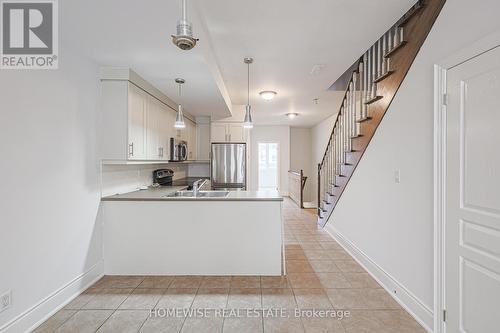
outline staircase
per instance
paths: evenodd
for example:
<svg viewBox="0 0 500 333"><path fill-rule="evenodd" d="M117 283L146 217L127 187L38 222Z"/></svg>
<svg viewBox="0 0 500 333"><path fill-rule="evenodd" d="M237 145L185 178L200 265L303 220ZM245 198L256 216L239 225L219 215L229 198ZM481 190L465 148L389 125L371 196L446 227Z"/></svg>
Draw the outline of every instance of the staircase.
<svg viewBox="0 0 500 333"><path fill-rule="evenodd" d="M322 160L318 165L318 223L322 228L326 224L385 114L442 8L446 0L420 0L401 18L374 44L360 57L351 76Z"/></svg>

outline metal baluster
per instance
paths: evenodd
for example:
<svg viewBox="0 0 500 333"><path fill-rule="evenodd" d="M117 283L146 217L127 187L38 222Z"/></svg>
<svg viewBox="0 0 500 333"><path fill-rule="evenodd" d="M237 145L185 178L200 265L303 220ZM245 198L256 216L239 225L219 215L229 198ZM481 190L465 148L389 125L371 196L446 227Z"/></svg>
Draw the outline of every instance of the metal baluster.
<svg viewBox="0 0 500 333"><path fill-rule="evenodd" d="M386 50L387 34L385 34L383 35L382 44L382 75L384 75L386 74L388 70L386 65L386 58L383 56L386 54Z"/></svg>
<svg viewBox="0 0 500 333"><path fill-rule="evenodd" d="M393 42L393 48L394 48L398 46L400 42L399 29L398 27L395 27L394 31Z"/></svg>
<svg viewBox="0 0 500 333"><path fill-rule="evenodd" d="M353 78L352 102L352 109L353 107L352 114L352 136L355 137L357 136L357 121L356 123L357 117L357 107L356 103L357 89L358 76L358 72L355 72Z"/></svg>
<svg viewBox="0 0 500 333"><path fill-rule="evenodd" d="M399 43L403 43L405 40L404 27L402 26L398 28L399 32Z"/></svg>
<svg viewBox="0 0 500 333"><path fill-rule="evenodd" d="M388 52L392 51L394 43L393 45L393 43L394 39L393 41L393 35L394 27L391 27L391 29L389 29L388 34Z"/></svg>

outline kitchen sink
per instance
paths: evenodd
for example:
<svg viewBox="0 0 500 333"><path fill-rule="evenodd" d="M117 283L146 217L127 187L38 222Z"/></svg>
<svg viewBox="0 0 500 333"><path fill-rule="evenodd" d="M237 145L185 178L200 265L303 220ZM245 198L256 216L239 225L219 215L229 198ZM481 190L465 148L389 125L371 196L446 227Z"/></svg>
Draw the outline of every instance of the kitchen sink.
<svg viewBox="0 0 500 333"><path fill-rule="evenodd" d="M229 191L198 191L196 197L197 198L222 198L226 197L229 193ZM176 191L178 192L171 193L166 195L165 197L172 197L187 198L191 198L195 197L193 191Z"/></svg>

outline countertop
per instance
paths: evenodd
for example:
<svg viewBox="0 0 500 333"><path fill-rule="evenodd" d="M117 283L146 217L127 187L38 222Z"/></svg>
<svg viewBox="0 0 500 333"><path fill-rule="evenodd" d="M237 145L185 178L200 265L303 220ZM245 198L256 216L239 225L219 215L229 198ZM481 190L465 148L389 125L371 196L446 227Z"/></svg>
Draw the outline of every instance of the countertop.
<svg viewBox="0 0 500 333"><path fill-rule="evenodd" d="M103 201L283 201L283 198L278 191L230 191L226 197L213 198L199 197L195 198L177 197L165 197L170 193L186 189L186 186L163 186L161 187L150 187L145 190L139 190L127 193L108 196L101 199Z"/></svg>

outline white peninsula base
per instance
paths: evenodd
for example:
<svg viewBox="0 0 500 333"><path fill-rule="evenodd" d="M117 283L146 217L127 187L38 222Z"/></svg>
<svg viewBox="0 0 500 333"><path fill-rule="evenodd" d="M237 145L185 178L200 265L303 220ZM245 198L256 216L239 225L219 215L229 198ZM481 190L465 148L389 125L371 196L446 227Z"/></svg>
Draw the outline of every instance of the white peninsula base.
<svg viewBox="0 0 500 333"><path fill-rule="evenodd" d="M106 275L281 275L284 269L282 257L283 247L283 233L281 209L282 201L182 201L178 200L166 201L128 201L102 201L102 207L104 234L104 269Z"/></svg>

